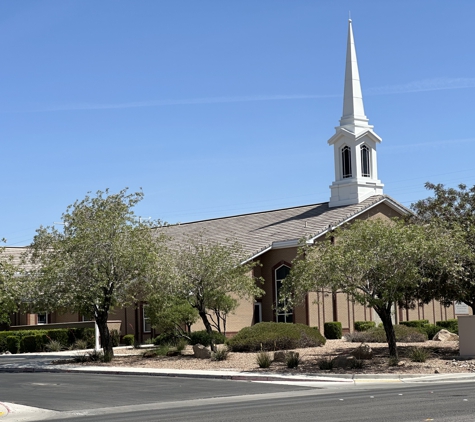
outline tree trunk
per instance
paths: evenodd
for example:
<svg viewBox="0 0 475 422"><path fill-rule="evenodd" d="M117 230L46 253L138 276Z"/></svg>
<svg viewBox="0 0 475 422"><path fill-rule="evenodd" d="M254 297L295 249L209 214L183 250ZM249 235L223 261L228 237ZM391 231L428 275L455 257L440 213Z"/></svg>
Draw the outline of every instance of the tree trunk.
<svg viewBox="0 0 475 422"><path fill-rule="evenodd" d="M374 308L379 317L381 318L386 335L389 350L389 354L391 358L398 359L398 355L396 339L394 328L391 317L391 306L389 305L386 307L376 307Z"/></svg>
<svg viewBox="0 0 475 422"><path fill-rule="evenodd" d="M208 319L208 317L206 311L199 310L199 314L201 318L206 330L210 337L210 346L212 351L215 352L216 350L212 336L212 331L213 333L212 327Z"/></svg>
<svg viewBox="0 0 475 422"><path fill-rule="evenodd" d="M113 350L113 345L112 338L109 331L107 323L108 317L108 313L102 313L97 316L96 321L100 333L101 339L101 344L103 351L105 361L111 361L114 355Z"/></svg>

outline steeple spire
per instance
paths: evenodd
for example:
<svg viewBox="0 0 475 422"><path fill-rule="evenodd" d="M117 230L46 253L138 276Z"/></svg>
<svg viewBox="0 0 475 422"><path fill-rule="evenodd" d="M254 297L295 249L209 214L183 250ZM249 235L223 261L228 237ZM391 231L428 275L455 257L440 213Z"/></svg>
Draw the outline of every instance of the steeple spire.
<svg viewBox="0 0 475 422"><path fill-rule="evenodd" d="M358 68L356 53L352 27L352 20L349 18L346 63L344 93L343 114L340 122L340 126L344 127L353 132L355 132L356 127L368 127L368 120L365 114Z"/></svg>
<svg viewBox="0 0 475 422"><path fill-rule="evenodd" d="M343 115L340 121L340 126L336 127L336 132L327 142L334 147L335 179L331 186L331 195L329 207L334 207L360 203L369 197L375 195L383 195L383 185L378 178L377 165L376 146L381 142L381 138L373 131L373 126L369 125L364 109L352 27L352 22L349 18L344 92Z"/></svg>

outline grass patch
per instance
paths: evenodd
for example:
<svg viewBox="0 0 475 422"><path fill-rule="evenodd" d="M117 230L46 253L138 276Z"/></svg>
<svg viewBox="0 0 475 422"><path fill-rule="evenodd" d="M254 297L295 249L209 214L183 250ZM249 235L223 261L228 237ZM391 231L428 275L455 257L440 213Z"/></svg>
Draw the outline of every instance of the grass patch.
<svg viewBox="0 0 475 422"><path fill-rule="evenodd" d="M291 369L296 368L298 367L301 361L301 359L299 353L293 352L289 352L285 354L285 359L287 367Z"/></svg>
<svg viewBox="0 0 475 422"><path fill-rule="evenodd" d="M430 356L430 351L424 348L420 347L414 347L409 350L409 355L408 355L412 362L426 362L426 361Z"/></svg>
<svg viewBox="0 0 475 422"><path fill-rule="evenodd" d="M227 359L229 352L228 348L226 347L220 347L222 348L218 348L215 352L212 353L211 360L216 361L223 361Z"/></svg>
<svg viewBox="0 0 475 422"><path fill-rule="evenodd" d="M256 359L257 365L258 363L259 368L269 368L272 362L271 354L267 351L261 350L261 351L257 353Z"/></svg>

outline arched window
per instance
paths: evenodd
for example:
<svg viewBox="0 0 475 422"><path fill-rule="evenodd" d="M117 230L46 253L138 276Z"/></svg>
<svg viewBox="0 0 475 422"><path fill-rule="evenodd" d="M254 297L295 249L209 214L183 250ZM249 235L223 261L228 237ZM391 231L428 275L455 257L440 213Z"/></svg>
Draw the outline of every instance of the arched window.
<svg viewBox="0 0 475 422"><path fill-rule="evenodd" d="M362 177L371 177L370 166L370 150L366 145L362 145L360 149L361 151L361 165Z"/></svg>
<svg viewBox="0 0 475 422"><path fill-rule="evenodd" d="M276 308L276 321L278 322L293 323L293 314L291 310L284 311L284 308L287 300L280 298L280 292L282 287L282 283L285 278L290 272L290 267L286 265L282 265L275 270L275 290L276 296L275 300Z"/></svg>
<svg viewBox="0 0 475 422"><path fill-rule="evenodd" d="M342 148L342 173L343 178L350 178L352 177L351 158L351 152L350 147L346 146Z"/></svg>

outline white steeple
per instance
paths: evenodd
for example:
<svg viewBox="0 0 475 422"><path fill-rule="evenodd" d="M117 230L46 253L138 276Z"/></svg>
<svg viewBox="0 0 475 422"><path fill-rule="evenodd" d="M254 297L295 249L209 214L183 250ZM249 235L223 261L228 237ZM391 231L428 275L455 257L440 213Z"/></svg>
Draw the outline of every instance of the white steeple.
<svg viewBox="0 0 475 422"><path fill-rule="evenodd" d="M352 22L350 18L349 22L344 90L343 113L339 126L335 128L337 132L327 142L334 146L335 180L331 186L331 196L329 206L333 207L359 203L373 195L379 195L383 193L383 185L377 177L376 145L381 142L381 138L373 132L373 126L369 125L365 115L352 27Z"/></svg>

